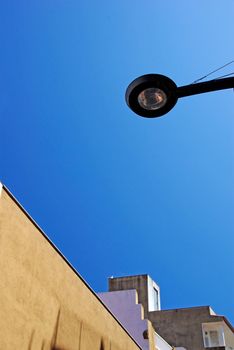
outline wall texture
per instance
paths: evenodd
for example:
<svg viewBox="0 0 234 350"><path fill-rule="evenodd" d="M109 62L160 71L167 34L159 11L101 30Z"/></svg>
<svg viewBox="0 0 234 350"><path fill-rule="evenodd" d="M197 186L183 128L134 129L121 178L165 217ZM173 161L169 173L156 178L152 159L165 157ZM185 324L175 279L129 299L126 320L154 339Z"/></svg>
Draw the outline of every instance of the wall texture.
<svg viewBox="0 0 234 350"><path fill-rule="evenodd" d="M219 316L213 315L209 306L205 306L203 307L197 307L180 309L166 310L151 312L148 314L148 318L152 323L157 332L173 346L178 347L184 347L188 350L205 350L203 339L202 327L202 323L223 322L224 326L223 316ZM225 326L225 335L228 334L226 337L227 346L234 348L234 336L233 332L229 328Z"/></svg>
<svg viewBox="0 0 234 350"><path fill-rule="evenodd" d="M125 290L136 289L138 294L138 302L143 305L144 314L144 318L147 318L148 308L148 275L146 274L142 275L130 276L110 278L108 279L109 289L110 292L115 291Z"/></svg>
<svg viewBox="0 0 234 350"><path fill-rule="evenodd" d="M222 323L227 350L234 350L234 330L231 324L222 316L216 315L212 309L208 306L177 309L168 310L150 311L148 309L149 304L148 299L153 288L159 290L158 286L156 285L148 275L139 275L135 276L129 276L110 278L109 281L109 290L114 291L132 289L136 289L139 298L139 302L144 306L144 318L149 320L157 333L173 347L189 350L205 350L202 329L202 324L207 322L211 324L217 322Z"/></svg>
<svg viewBox="0 0 234 350"><path fill-rule="evenodd" d="M137 342L141 346L142 350L155 350L155 344L150 344L148 335L150 332L151 323L147 320L143 320L143 309L142 305L137 303L137 294L136 290L124 290L122 291L109 292L103 293L98 293L99 296L105 304L120 321ZM146 332L147 337L143 336Z"/></svg>
<svg viewBox="0 0 234 350"><path fill-rule="evenodd" d="M0 192L0 269L1 273L0 284L0 349L9 350L15 349L26 350L48 350L139 350L138 346L120 324L107 309L85 282L61 255L37 226L14 199L5 187Z"/></svg>

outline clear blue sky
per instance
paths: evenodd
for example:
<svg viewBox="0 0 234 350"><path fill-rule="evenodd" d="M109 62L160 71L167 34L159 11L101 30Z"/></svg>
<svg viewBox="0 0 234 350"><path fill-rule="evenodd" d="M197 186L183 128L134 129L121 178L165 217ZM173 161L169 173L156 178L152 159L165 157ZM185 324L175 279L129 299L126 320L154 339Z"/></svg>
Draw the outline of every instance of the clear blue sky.
<svg viewBox="0 0 234 350"><path fill-rule="evenodd" d="M161 286L162 308L174 308L201 305L211 305L217 313L224 314L234 323L234 217L234 92L229 90L181 99L169 114L157 119L145 119L135 115L125 106L124 95L127 85L138 76L147 73L159 73L169 76L179 85L187 84L214 69L234 59L233 45L234 0L218 1L210 0L202 1L172 0L156 1L122 0L114 1L40 0L2 1L0 8L1 53L0 58L0 118L1 122L0 153L1 160L0 179L12 192L95 291L106 291L107 277L147 273ZM219 74L234 72L234 67L230 66Z"/></svg>

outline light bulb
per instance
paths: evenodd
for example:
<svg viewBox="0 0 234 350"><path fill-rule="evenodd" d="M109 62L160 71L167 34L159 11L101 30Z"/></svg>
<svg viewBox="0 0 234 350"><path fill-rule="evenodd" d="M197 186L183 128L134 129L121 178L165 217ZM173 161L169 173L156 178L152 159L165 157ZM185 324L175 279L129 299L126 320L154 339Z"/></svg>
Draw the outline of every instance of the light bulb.
<svg viewBox="0 0 234 350"><path fill-rule="evenodd" d="M138 102L141 107L147 110L157 110L161 108L166 104L167 100L167 96L164 91L158 88L148 88L144 90L138 95Z"/></svg>

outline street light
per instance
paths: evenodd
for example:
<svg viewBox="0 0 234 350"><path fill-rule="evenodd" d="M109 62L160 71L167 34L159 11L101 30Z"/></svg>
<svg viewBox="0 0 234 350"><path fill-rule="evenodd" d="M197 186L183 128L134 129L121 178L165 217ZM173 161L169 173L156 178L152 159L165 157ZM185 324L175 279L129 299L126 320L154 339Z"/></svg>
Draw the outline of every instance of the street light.
<svg viewBox="0 0 234 350"><path fill-rule="evenodd" d="M129 107L138 115L149 118L159 117L169 112L175 105L178 99L179 98L212 91L234 88L234 77L220 79L216 79L200 83L195 83L179 87L169 78L163 75L157 74L148 74L137 78L129 85L126 91L126 101Z"/></svg>

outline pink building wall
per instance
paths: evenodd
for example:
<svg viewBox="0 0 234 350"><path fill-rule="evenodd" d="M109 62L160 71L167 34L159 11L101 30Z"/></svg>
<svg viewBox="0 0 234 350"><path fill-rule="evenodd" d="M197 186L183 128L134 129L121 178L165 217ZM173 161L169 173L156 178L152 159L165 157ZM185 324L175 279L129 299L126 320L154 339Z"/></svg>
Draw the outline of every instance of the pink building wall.
<svg viewBox="0 0 234 350"><path fill-rule="evenodd" d="M149 350L149 341L143 337L143 332L148 329L147 321L143 319L143 315L142 308L141 304L137 304L137 294L136 290L121 290L123 291L118 291L102 293L98 293L99 298L102 300L109 309L118 319L131 335L140 346L144 350Z"/></svg>

